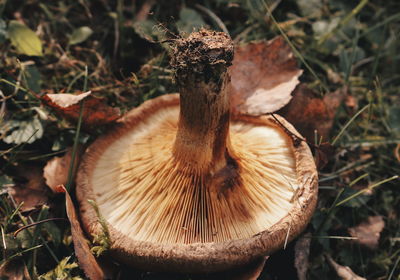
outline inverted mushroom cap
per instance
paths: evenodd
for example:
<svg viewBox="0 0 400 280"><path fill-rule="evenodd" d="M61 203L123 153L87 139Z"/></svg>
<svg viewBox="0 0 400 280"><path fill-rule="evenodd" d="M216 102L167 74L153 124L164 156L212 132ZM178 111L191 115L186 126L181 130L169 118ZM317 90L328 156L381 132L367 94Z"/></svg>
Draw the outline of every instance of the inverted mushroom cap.
<svg viewBox="0 0 400 280"><path fill-rule="evenodd" d="M126 115L117 128L95 141L85 154L77 179L77 196L79 201L82 221L87 232L92 234L102 230L94 210L87 200L92 199L96 202L102 215L108 223L112 242L111 253L123 262L145 269L187 272L209 272L222 270L246 263L280 248L304 229L316 205L317 175L312 156L305 142L294 141L292 137L301 137L283 118L238 116L229 120L229 98L224 86L230 80L226 70L233 57L233 49L230 42L224 34L206 31L201 31L178 43L177 54L184 54L183 59L176 55L173 61L176 71L180 94L162 96L146 102Z"/></svg>

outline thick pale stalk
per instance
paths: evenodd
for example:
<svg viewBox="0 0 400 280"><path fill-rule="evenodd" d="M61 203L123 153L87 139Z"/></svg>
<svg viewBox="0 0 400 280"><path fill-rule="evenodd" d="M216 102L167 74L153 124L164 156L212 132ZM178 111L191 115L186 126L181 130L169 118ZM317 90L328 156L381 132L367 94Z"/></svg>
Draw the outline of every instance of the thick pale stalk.
<svg viewBox="0 0 400 280"><path fill-rule="evenodd" d="M193 34L188 38L180 40L177 45L172 62L176 71L175 77L180 93L180 109L179 126L174 145L173 153L176 159L197 169L215 171L224 167L230 157L228 153L230 149L229 140L229 99L226 86L230 79L227 68L231 63L233 56L233 44L229 37L223 33L219 33L208 31L201 31Z"/></svg>

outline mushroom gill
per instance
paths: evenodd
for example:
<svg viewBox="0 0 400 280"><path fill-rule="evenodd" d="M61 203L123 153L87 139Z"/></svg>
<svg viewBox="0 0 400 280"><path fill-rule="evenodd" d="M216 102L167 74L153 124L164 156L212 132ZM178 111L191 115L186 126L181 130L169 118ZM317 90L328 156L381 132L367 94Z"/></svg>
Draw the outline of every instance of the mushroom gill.
<svg viewBox="0 0 400 280"><path fill-rule="evenodd" d="M290 138L284 134L278 126L271 122L266 125L260 125L238 121L231 122L230 132L231 146L234 154L225 167L214 173L198 170L196 165L176 160L172 151L178 127L179 106L170 106L159 110L129 132L114 141L99 157L91 179L99 208L106 220L118 230L135 240L168 243L218 242L249 237L271 226L285 216L291 208L293 195L298 187L294 157Z"/></svg>
<svg viewBox="0 0 400 280"><path fill-rule="evenodd" d="M228 84L231 80L227 70L233 60L233 44L227 34L203 30L177 41L171 63L175 71L175 79L179 89L179 94L164 95L147 101L127 114L114 129L95 141L84 155L77 178L77 193L82 221L87 232L97 234L101 229L96 213L87 201L91 199L96 201L101 214L109 224L112 243L111 252L122 261L142 268L196 272L218 271L247 263L278 249L304 229L315 207L317 190L316 170L311 153L306 143L293 141L292 136L298 134L291 125L279 116L230 116Z"/></svg>

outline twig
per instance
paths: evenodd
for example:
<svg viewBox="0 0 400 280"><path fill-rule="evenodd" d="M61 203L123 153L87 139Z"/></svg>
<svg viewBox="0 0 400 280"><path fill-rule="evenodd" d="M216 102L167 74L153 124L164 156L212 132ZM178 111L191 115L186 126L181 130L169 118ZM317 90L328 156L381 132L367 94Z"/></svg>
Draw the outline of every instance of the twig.
<svg viewBox="0 0 400 280"><path fill-rule="evenodd" d="M317 146L313 144L308 142L303 138L300 137L296 135L287 128L278 120L274 114L274 113L269 114L274 118L274 119L285 131L292 139L294 143L294 146L297 147L300 143L300 142L304 141L305 142L309 145L314 147L318 147Z"/></svg>
<svg viewBox="0 0 400 280"><path fill-rule="evenodd" d="M51 221L62 220L68 221L64 218L49 218L47 219L46 219L23 226L14 232L13 237L16 238L17 236L21 231L36 225Z"/></svg>

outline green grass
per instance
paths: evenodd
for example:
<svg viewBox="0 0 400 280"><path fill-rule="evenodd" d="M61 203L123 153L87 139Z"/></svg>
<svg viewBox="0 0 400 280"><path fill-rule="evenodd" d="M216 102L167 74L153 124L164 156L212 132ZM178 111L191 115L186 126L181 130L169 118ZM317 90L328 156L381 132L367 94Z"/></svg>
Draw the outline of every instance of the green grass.
<svg viewBox="0 0 400 280"><path fill-rule="evenodd" d="M168 62L169 44L162 41L177 38L178 34L202 26L218 30L226 28L236 42L243 43L255 40L267 40L282 34L293 50L304 72L300 81L322 96L338 89L346 88L349 97L337 111L329 142L336 148L328 163L319 173L320 185L318 208L307 230L312 234L308 279L339 279L323 255L328 255L339 264L349 266L357 274L368 279L400 279L400 194L399 183L400 165L395 149L400 143L400 3L396 0L383 1L353 0L224 1L163 1L154 5L145 21L139 22L135 19L144 1L115 1L85 0L40 1L4 0L0 4L0 117L0 151L0 183L1 187L0 216L2 257L1 264L14 259L23 264L34 279L52 270L57 273L42 279L51 279L55 275L71 278L85 276L76 265L68 222L51 221L27 228L12 238L14 232L25 225L54 217L65 217L65 213L54 205L63 203L63 197L50 196L49 204L25 213L6 191L7 186L25 184L26 180L18 171L21 166L42 166L55 155L60 155L69 147L90 143L103 132L102 127L90 132L81 129L80 123L69 123L41 105L37 98L44 93L73 92L90 90L97 96L106 98L108 104L119 108L124 113L146 100L163 94L176 92ZM31 57L19 54L7 38L7 22L22 19L27 26L37 33L43 45L44 57ZM385 222L377 250L370 250L351 240L348 229L375 215L381 215ZM31 123L33 119L38 119L41 126L32 132L26 132L19 142L15 139L5 141L13 124ZM294 279L293 269L286 272L276 271L268 264L259 279ZM93 33L78 44L69 44L71 34L81 26L89 26ZM271 261L282 258L290 264L294 249L289 245L288 249L271 257ZM163 279L163 275L136 272L136 279ZM72 171L67 188L73 190ZM355 104L349 104L350 98L354 98Z"/></svg>

